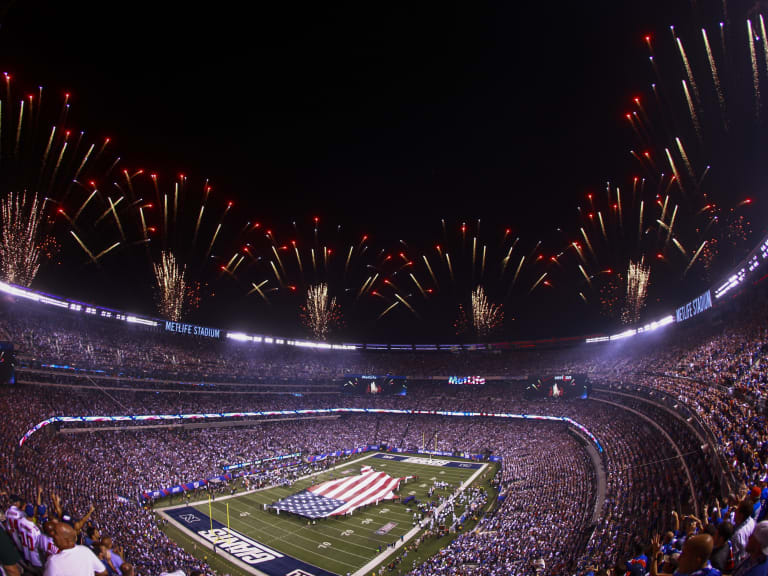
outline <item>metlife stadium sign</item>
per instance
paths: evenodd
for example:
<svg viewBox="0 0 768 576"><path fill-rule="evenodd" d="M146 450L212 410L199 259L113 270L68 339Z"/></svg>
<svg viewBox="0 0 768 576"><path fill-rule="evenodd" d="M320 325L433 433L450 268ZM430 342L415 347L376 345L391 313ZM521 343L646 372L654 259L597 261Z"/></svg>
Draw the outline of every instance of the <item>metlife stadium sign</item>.
<svg viewBox="0 0 768 576"><path fill-rule="evenodd" d="M712 301L711 290L707 290L706 292L676 309L676 322L682 322L691 318L711 308L712 308Z"/></svg>
<svg viewBox="0 0 768 576"><path fill-rule="evenodd" d="M221 338L221 330L219 329L200 326L169 321L165 321L165 331L181 334L213 338Z"/></svg>

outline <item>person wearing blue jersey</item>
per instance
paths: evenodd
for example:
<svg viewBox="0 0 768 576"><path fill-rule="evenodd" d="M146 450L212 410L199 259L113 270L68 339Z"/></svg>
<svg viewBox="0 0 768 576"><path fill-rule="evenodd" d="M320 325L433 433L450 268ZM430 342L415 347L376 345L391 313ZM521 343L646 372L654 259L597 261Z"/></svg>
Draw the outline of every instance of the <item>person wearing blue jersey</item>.
<svg viewBox="0 0 768 576"><path fill-rule="evenodd" d="M708 534L700 534L688 537L683 545L682 551L678 560L678 564L673 576L721 576L720 571L712 567L709 560L714 545L712 537ZM651 576L664 576L664 573L659 573L657 564L659 554L661 550L661 539L658 534L653 537L651 544L650 571Z"/></svg>

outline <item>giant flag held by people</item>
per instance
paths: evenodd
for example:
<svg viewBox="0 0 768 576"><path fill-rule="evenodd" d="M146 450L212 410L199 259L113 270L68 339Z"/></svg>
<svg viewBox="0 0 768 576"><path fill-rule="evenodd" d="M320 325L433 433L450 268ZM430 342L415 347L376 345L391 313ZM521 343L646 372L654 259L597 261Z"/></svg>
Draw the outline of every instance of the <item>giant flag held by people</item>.
<svg viewBox="0 0 768 576"><path fill-rule="evenodd" d="M350 514L357 508L384 500L391 500L397 498L395 494L400 484L407 477L397 478L392 478L384 472L379 472L368 466L362 466L360 474L350 477L331 480L313 486L305 490L273 503L270 507L278 511L288 512L310 518L317 518Z"/></svg>

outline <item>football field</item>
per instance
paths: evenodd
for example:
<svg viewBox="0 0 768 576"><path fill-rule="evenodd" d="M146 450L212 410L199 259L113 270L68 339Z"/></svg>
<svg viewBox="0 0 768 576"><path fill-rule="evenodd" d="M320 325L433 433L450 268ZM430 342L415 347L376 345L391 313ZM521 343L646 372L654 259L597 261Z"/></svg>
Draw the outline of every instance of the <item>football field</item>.
<svg viewBox="0 0 768 576"><path fill-rule="evenodd" d="M402 551L389 548L418 538L414 516L417 511L417 502L437 501L440 496L447 496L463 486L486 484L491 476L492 464L468 462L448 457L431 458L421 455L369 453L362 457L339 465L334 469L296 481L292 486L270 488L216 500L209 505L207 501L193 503L193 507L174 507L166 511L176 525L201 544L217 540L218 555L231 562L230 574L315 574L325 571L340 575L353 574L365 567L368 574L374 564L389 562ZM360 473L362 465L395 477L415 477L400 485L398 493L401 500L413 496L411 502L388 501L355 510L353 515L323 518L312 520L284 512L277 515L274 510L265 511L263 507L327 480L354 476ZM248 561L260 545L266 549L261 557L270 561ZM427 494L436 482L448 483L446 487L436 489L431 499ZM231 534L245 537L240 544L234 545L229 539ZM465 510L458 502L454 512L458 518ZM194 520L196 525L185 525L186 519ZM250 550L248 558L237 551ZM293 560L300 562L291 570ZM446 523L452 523L452 513ZM218 526L219 531L209 529Z"/></svg>

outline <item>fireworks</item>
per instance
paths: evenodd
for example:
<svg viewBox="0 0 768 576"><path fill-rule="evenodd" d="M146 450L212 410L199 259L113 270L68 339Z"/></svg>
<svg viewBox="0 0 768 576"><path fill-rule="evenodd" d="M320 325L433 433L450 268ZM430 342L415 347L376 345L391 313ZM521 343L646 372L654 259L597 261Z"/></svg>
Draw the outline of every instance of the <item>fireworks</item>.
<svg viewBox="0 0 768 576"><path fill-rule="evenodd" d="M153 265L157 294L157 301L158 311L162 317L177 322L181 320L189 303L189 289L186 278L186 267L179 264L172 252L162 251L159 262Z"/></svg>
<svg viewBox="0 0 768 576"><path fill-rule="evenodd" d="M503 321L503 311L501 305L495 305L488 301L482 286L478 285L472 293L471 299L472 321L473 328L476 334L480 337L487 337L495 330L501 326Z"/></svg>
<svg viewBox="0 0 768 576"><path fill-rule="evenodd" d="M120 212L125 204L122 198L115 199L99 189L97 182L110 177L120 159L109 158L106 149L111 139L107 138L98 143L89 142L84 132L71 129L68 124L71 95L65 94L61 105L52 99L44 98L42 86L22 98L12 96L11 76L5 73L5 82L0 85L0 190L27 190L39 198L39 220L40 232L46 239L56 232L55 228L64 226L66 236L95 263L103 256L111 252L125 240L121 229L119 241L108 228L115 224L120 228Z"/></svg>
<svg viewBox="0 0 768 576"><path fill-rule="evenodd" d="M719 26L720 44L711 43L706 29L699 26L670 27L672 38L652 43L651 35L645 37L655 78L650 87L650 98L632 95L632 109L626 113L634 149L629 151L644 173L634 177L630 195L610 185L604 193L588 193L588 203L579 207L579 221L568 243L569 267L581 300L590 304L599 302L605 314L635 323L648 299L649 277L654 274L653 290L660 293L673 291L683 278L693 282L715 276L743 256L743 249L752 233L746 214L755 182L765 181L765 161L763 153L765 142L760 84L763 75L759 69L768 54L768 38L763 34L764 20L758 13L750 21L745 18L730 30L722 21ZM731 48L726 52L726 35L732 36Z"/></svg>
<svg viewBox="0 0 768 576"><path fill-rule="evenodd" d="M302 309L302 320L304 324L312 333L315 338L319 340L326 340L330 332L340 322L340 308L336 303L335 297L330 297L327 283L323 283L315 285L311 285L308 289L305 303Z"/></svg>
<svg viewBox="0 0 768 576"><path fill-rule="evenodd" d="M41 248L40 243L40 229L42 214L42 209L35 194L30 197L27 193L17 194L11 193L0 201L0 270L5 281L22 286L29 287L37 274L40 264Z"/></svg>
<svg viewBox="0 0 768 576"><path fill-rule="evenodd" d="M649 284L650 275L651 271L650 266L645 263L643 257L637 262L630 260L626 280L626 297L622 314L622 321L626 324L633 324L639 321L641 313L645 305Z"/></svg>

